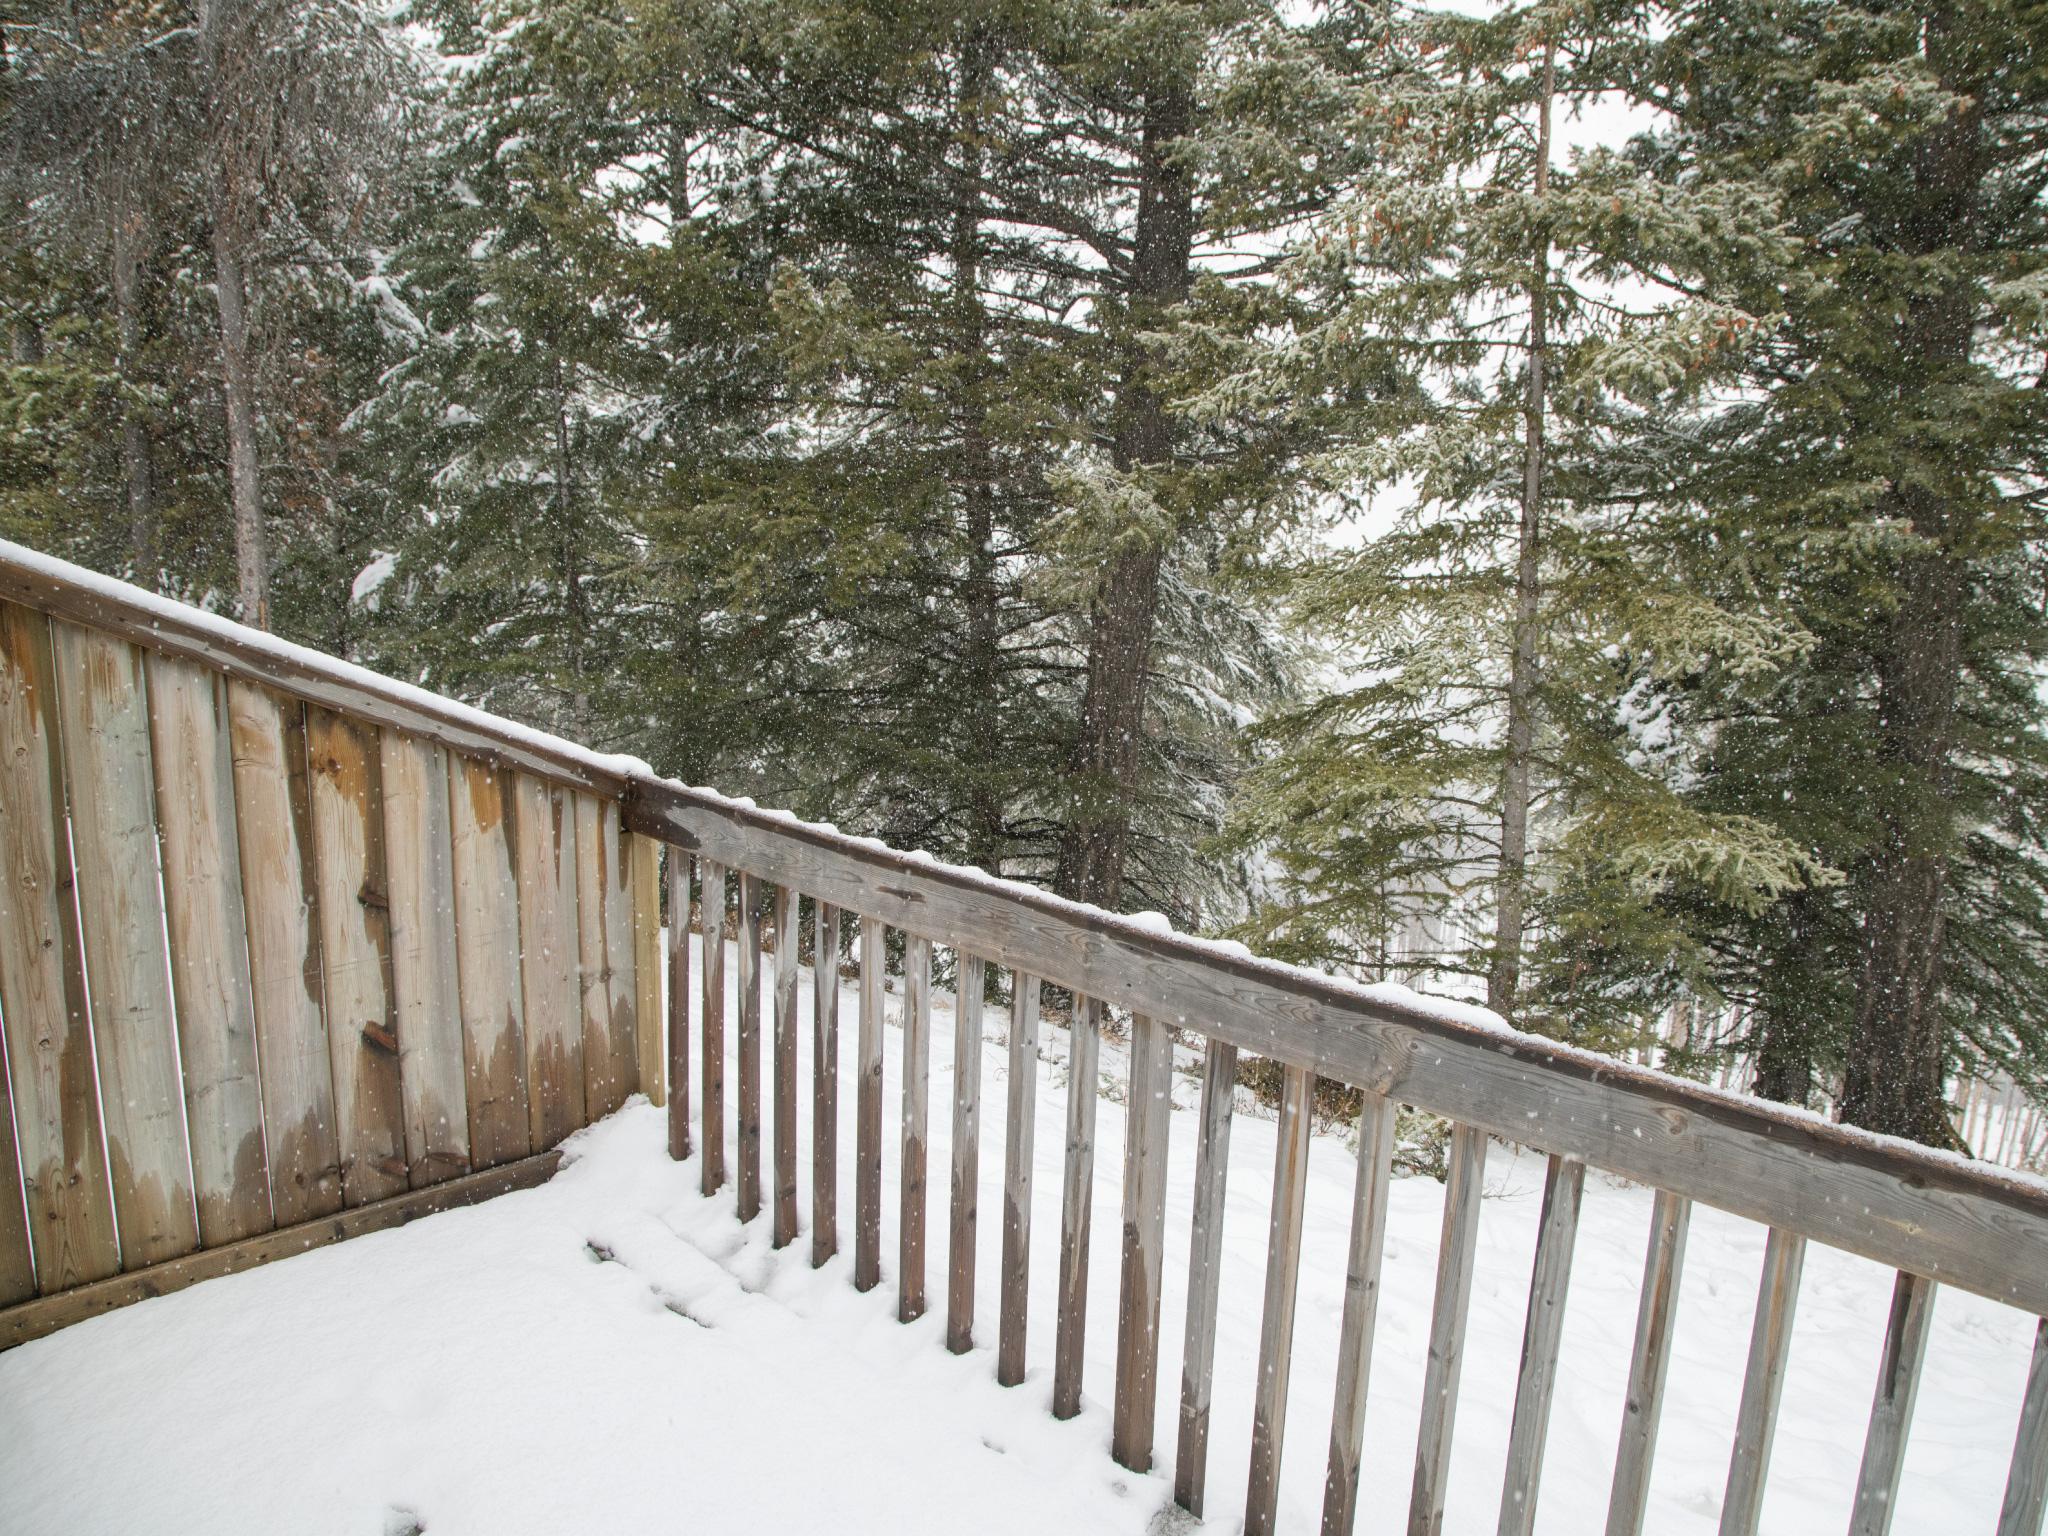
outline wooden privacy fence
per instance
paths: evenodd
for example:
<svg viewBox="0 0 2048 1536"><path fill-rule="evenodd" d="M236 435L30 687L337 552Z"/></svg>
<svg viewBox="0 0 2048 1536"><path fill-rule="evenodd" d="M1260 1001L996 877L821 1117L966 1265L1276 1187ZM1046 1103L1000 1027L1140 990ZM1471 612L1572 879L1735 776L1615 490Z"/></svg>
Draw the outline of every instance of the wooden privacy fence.
<svg viewBox="0 0 2048 1536"><path fill-rule="evenodd" d="M0 1298L43 1294L0 1313L48 1327L221 1253L259 1260L266 1226L283 1249L407 1215L437 1190L505 1188L546 1175L540 1148L667 1072L671 1152L698 1158L706 1194L733 1182L742 1220L767 1214L779 1246L803 1228L797 1033L800 929L807 908L816 950L808 1229L813 1264L838 1253L839 988L833 958L850 938L858 958L852 1283L867 1290L882 1280L884 971L889 929L903 935L897 1310L906 1321L926 1311L932 947L954 949L959 977L944 1295L949 1348L972 1347L981 1115L978 1051L989 966L1011 972L997 1379L1024 1379L1040 994L1047 983L1074 996L1054 1344L1053 1412L1080 1411L1102 1010L1131 1018L1112 1451L1143 1470L1154 1458L1172 1054L1177 1031L1205 1050L1174 1471L1176 1502L1202 1512L1234 1084L1242 1054L1278 1063L1283 1090L1272 1202L1245 1520L1252 1536L1274 1529L1287 1406L1312 1102L1319 1077L1362 1091L1357 1186L1327 1459L1323 1531L1349 1533L1356 1505L1397 1105L1451 1120L1449 1179L1407 1530L1440 1532L1489 1136L1550 1154L1497 1529L1525 1536L1534 1523L1581 1197L1589 1166L1656 1188L1607 1530L1641 1532L1694 1201L1768 1225L1768 1243L1724 1501L1723 1536L1757 1529L1806 1243L1829 1243L1898 1271L1851 1522L1858 1536L1889 1530L1937 1284L1962 1287L2048 1319L2048 1185L1545 1041L1468 1023L683 786L18 549L0 544L0 901L0 994L31 1223L0 1235ZM2038 1324L1997 1536L2040 1536L2048 1492L2048 1320ZM665 846L669 910L704 913L703 975L692 978L686 923L669 927L667 1041L654 1014L656 845ZM738 1017L727 1019L723 931L737 930ZM695 1083L688 1002L703 997ZM736 1035L737 1083L724 1083L727 1025Z"/></svg>

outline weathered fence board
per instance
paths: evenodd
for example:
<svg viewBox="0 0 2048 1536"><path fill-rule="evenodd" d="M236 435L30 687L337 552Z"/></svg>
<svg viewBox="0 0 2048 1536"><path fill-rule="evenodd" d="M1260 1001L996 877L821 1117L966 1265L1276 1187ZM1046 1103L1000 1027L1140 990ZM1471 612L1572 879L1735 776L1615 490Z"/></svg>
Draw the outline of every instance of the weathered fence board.
<svg viewBox="0 0 2048 1536"><path fill-rule="evenodd" d="M1577 1161L1552 1155L1548 1162L1510 1434L1499 1524L1500 1536L1528 1536L1533 1530L1551 1407L1556 1384L1571 1266L1583 1193L1585 1166Z"/></svg>
<svg viewBox="0 0 2048 1536"><path fill-rule="evenodd" d="M699 859L703 971L701 1033L701 1189L706 1196L717 1191L725 1181L725 1152L724 1045L727 900L727 871L716 861Z"/></svg>
<svg viewBox="0 0 2048 1536"><path fill-rule="evenodd" d="M1167 1161L1171 1112L1173 1033L1159 1022L1136 1015L1131 1021L1122 1220L1117 1360L1112 1419L1112 1456L1119 1464L1138 1472L1150 1471L1156 1415L1158 1335L1164 1251Z"/></svg>
<svg viewBox="0 0 2048 1536"><path fill-rule="evenodd" d="M820 1267L838 1252L838 1182L839 984L840 914L836 908L821 902L814 904L812 1174L812 1265Z"/></svg>
<svg viewBox="0 0 2048 1536"><path fill-rule="evenodd" d="M1246 1536L1270 1536L1275 1528L1290 1379L1310 1139L1314 1074L1291 1066L1284 1069L1276 1151L1253 1424L1245 1522Z"/></svg>
<svg viewBox="0 0 2048 1536"><path fill-rule="evenodd" d="M1607 1536L1641 1536L1677 1313L1691 1203L1682 1197L1659 1190L1653 1204L1639 1312L1606 1529Z"/></svg>
<svg viewBox="0 0 2048 1536"><path fill-rule="evenodd" d="M1442 1536L1448 1476L1476 1250L1487 1142L1486 1133L1475 1126L1454 1125L1449 1149L1440 1244L1407 1529L1410 1536Z"/></svg>
<svg viewBox="0 0 2048 1536"><path fill-rule="evenodd" d="M1175 1502L1198 1518L1204 1506L1230 1135L1236 1086L1237 1050L1225 1041L1207 1042L1198 1133L1175 1481Z"/></svg>
<svg viewBox="0 0 2048 1536"><path fill-rule="evenodd" d="M1378 1094L1364 1094L1358 1128L1357 1170L1321 1530L1324 1536L1351 1536L1355 1518L1390 1189L1397 1107Z"/></svg>
<svg viewBox="0 0 2048 1536"><path fill-rule="evenodd" d="M516 816L511 775L475 758L451 759L450 783L455 939L467 1100L470 1161L478 1170L522 1158L533 1152L519 955L520 934L512 823Z"/></svg>
<svg viewBox="0 0 2048 1536"><path fill-rule="evenodd" d="M1100 1051L1101 1005L1094 997L1076 997L1070 1026L1068 1102L1062 1205L1062 1227L1057 1301L1052 1411L1056 1418L1073 1418L1079 1411L1082 1391Z"/></svg>
<svg viewBox="0 0 2048 1536"><path fill-rule="evenodd" d="M882 1207L882 1096L884 1084L883 1000L886 959L885 930L880 922L863 914L859 922L860 981L856 1073L855 1260L854 1283L857 1290L870 1290L879 1283Z"/></svg>
<svg viewBox="0 0 2048 1536"><path fill-rule="evenodd" d="M954 1078L948 1268L947 1348L957 1354L972 1348L975 1295L975 1253L978 1211L982 1030L986 985L986 962L963 951L957 956L958 974L953 1062Z"/></svg>
<svg viewBox="0 0 2048 1536"><path fill-rule="evenodd" d="M665 1107L668 1100L666 1051L661 1000L662 989L661 920L661 845L657 840L627 833L631 898L628 925L631 946L637 1086L655 1107Z"/></svg>
<svg viewBox="0 0 2048 1536"><path fill-rule="evenodd" d="M1892 1523L1911 1421L1938 1288L1929 1280L1903 1272L1897 1276L1850 1526L1851 1536L1887 1536Z"/></svg>
<svg viewBox="0 0 2048 1536"><path fill-rule="evenodd" d="M580 967L575 792L522 773L516 777L516 864L519 889L520 957L531 1143L538 1150L554 1146L587 1121Z"/></svg>
<svg viewBox="0 0 2048 1536"><path fill-rule="evenodd" d="M634 924L635 897L632 885L632 858L628 833L621 824L617 802L609 799L600 804L600 833L603 851L604 901L603 913L604 964L608 1001L606 1024L609 1096L604 1114L614 1111L640 1089L639 992Z"/></svg>
<svg viewBox="0 0 2048 1536"><path fill-rule="evenodd" d="M13 1104L4 1071L0 1071L0 1123L8 1126L10 1134L0 1138L0 1310L34 1297L36 1283L19 1162L13 1134Z"/></svg>
<svg viewBox="0 0 2048 1536"><path fill-rule="evenodd" d="M1755 1536L1761 1514L1778 1408L1786 1371L1806 1240L1797 1235L1774 1227L1767 1238L1750 1347L1720 1525L1721 1536Z"/></svg>
<svg viewBox="0 0 2048 1536"><path fill-rule="evenodd" d="M903 1051L899 1231L898 1320L908 1322L922 1316L926 1308L926 1208L928 1177L928 1137L931 995L931 947L929 941L915 934L906 936L904 966Z"/></svg>
<svg viewBox="0 0 2048 1536"><path fill-rule="evenodd" d="M668 946L668 1119L670 1155L679 1161L692 1155L690 1120L691 1089L689 1048L690 1032L690 926L692 899L692 860L682 849L668 848L667 879L669 911Z"/></svg>
<svg viewBox="0 0 2048 1536"><path fill-rule="evenodd" d="M2048 1513L2048 1318L2043 1318L2037 1325L2010 1470L2002 1504L1997 1536L2039 1536Z"/></svg>
<svg viewBox="0 0 2048 1536"><path fill-rule="evenodd" d="M774 890L774 939L773 1084L772 1107L773 1179L772 1246L780 1248L795 1241L799 1223L798 1134L798 898L787 886Z"/></svg>
<svg viewBox="0 0 2048 1536"><path fill-rule="evenodd" d="M737 1210L741 1223L752 1221L761 1209L763 1197L761 1158L762 1122L762 1065L761 988L762 963L761 888L755 877L742 870L738 879L737 1016L736 1038Z"/></svg>
<svg viewBox="0 0 2048 1536"><path fill-rule="evenodd" d="M1040 983L1036 977L1017 972L1013 977L1007 1057L1008 1080L1005 1132L1004 1212L997 1374L998 1383L1014 1387L1025 1379L1028 1324L1028 1296L1040 1005Z"/></svg>

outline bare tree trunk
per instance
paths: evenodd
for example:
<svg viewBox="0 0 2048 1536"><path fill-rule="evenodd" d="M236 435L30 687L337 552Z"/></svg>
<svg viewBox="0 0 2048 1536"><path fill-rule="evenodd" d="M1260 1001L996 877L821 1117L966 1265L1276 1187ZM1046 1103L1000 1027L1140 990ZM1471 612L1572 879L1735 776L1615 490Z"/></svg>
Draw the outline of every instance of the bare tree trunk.
<svg viewBox="0 0 2048 1536"><path fill-rule="evenodd" d="M1545 371L1547 359L1547 312L1550 251L1547 233L1541 232L1528 291L1530 304L1524 438L1524 462L1507 709L1506 750L1501 789L1502 823L1495 909L1495 935L1487 982L1487 1005L1504 1017L1513 1017L1520 988L1525 917L1538 635L1541 603L1541 547L1545 462ZM1545 40L1533 192L1539 203L1548 193L1556 46Z"/></svg>
<svg viewBox="0 0 2048 1536"><path fill-rule="evenodd" d="M1139 788L1147 694L1165 545L1151 542L1114 558L1094 594L1079 738L1072 764L1076 802L1063 835L1056 884L1065 895L1114 908L1122 897L1134 802ZM1157 82L1147 97L1141 140L1140 190L1129 291L1133 333L1188 295L1194 223L1192 181L1173 153L1192 125L1192 83L1175 73ZM1169 461L1174 446L1171 418L1152 377L1158 361L1135 339L1128 348L1118 390L1113 458L1119 472Z"/></svg>

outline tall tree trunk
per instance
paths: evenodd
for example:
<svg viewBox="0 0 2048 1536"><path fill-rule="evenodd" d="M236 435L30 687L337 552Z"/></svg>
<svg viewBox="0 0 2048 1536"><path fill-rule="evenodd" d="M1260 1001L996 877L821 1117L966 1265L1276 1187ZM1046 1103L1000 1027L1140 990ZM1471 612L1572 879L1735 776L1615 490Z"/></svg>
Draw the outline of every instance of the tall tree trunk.
<svg viewBox="0 0 2048 1536"><path fill-rule="evenodd" d="M1151 541L1116 556L1103 574L1093 599L1079 738L1072 765L1076 800L1063 836L1056 884L1070 897L1114 908L1122 897L1134 801L1139 791L1144 725L1165 543ZM1129 290L1131 335L1118 388L1113 457L1118 472L1169 462L1173 449L1172 423L1154 377L1159 360L1135 336L1189 293L1194 224L1192 179L1173 156L1193 121L1193 83L1176 69L1166 71L1147 96L1141 138L1140 189Z"/></svg>
<svg viewBox="0 0 2048 1536"><path fill-rule="evenodd" d="M1824 900L1809 889L1789 894L1781 908L1786 940L1773 949L1758 991L1754 1094L1774 1101L1803 1106L1809 1104L1815 1084L1815 1054L1812 1033L1816 977L1827 970L1827 957L1818 952L1820 911Z"/></svg>
<svg viewBox="0 0 2048 1536"><path fill-rule="evenodd" d="M135 397L140 393L142 235L139 220L124 215L116 224L113 243L113 288L117 315L118 371L123 387L122 452L130 531L132 569L138 581L153 585L157 567L156 518L150 448L146 424Z"/></svg>
<svg viewBox="0 0 2048 1536"><path fill-rule="evenodd" d="M1545 463L1545 373L1547 361L1547 315L1550 250L1548 236L1541 223L1529 287L1528 360L1524 414L1524 453L1506 725L1506 752L1501 785L1502 822L1496 898L1496 930L1487 981L1488 1006L1505 1017L1513 1016L1520 987L1525 919L1538 637L1541 602L1540 567ZM1555 44L1546 39L1539 99L1534 194L1539 203L1548 193L1555 72Z"/></svg>

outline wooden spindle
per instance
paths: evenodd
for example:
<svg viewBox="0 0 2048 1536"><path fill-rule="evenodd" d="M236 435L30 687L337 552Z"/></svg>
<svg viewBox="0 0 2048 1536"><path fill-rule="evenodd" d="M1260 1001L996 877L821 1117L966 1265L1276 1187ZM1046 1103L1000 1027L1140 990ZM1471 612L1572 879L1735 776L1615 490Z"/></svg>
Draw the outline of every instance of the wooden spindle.
<svg viewBox="0 0 2048 1536"><path fill-rule="evenodd" d="M1760 1516L1778 1409L1789 1353L1806 1238L1772 1227L1767 1240L1750 1347L1720 1525L1721 1536L1755 1536Z"/></svg>
<svg viewBox="0 0 2048 1536"><path fill-rule="evenodd" d="M1851 1536L1886 1536L1890 1530L1925 1350L1932 1322L1937 1287L1934 1281L1902 1271L1897 1276L1850 1526Z"/></svg>
<svg viewBox="0 0 2048 1536"><path fill-rule="evenodd" d="M1055 1418L1070 1419L1079 1413L1082 1386L1100 1039L1100 1003L1093 998L1076 997L1070 1037L1068 1108L1052 1410Z"/></svg>
<svg viewBox="0 0 2048 1536"><path fill-rule="evenodd" d="M1172 1080L1172 1031L1159 1021L1136 1014L1131 1025L1124 1178L1117 1362L1111 1452L1117 1463L1137 1472L1150 1471L1156 1414L1158 1341Z"/></svg>
<svg viewBox="0 0 2048 1536"><path fill-rule="evenodd" d="M1175 1483L1175 1504L1199 1518L1204 1503L1230 1134L1237 1067L1237 1047L1213 1037L1207 1043L1198 1135Z"/></svg>
<svg viewBox="0 0 2048 1536"><path fill-rule="evenodd" d="M666 848L669 923L668 932L668 1068L669 1088L668 1121L671 1158L680 1161L688 1158L692 1151L690 1122L689 1000L690 982L689 933L691 905L691 855L672 844Z"/></svg>
<svg viewBox="0 0 2048 1536"><path fill-rule="evenodd" d="M1531 1283L1498 1529L1501 1536L1528 1536L1533 1527L1552 1399L1554 1394L1571 1264L1582 1200L1585 1165L1578 1161L1551 1155L1547 1167L1545 1193Z"/></svg>
<svg viewBox="0 0 2048 1536"><path fill-rule="evenodd" d="M998 1383L1007 1386L1020 1385L1025 1375L1036 1100L1040 998L1040 980L1023 972L1013 975L1008 1048L1008 1088L1006 1112L1003 1253L997 1371Z"/></svg>
<svg viewBox="0 0 2048 1536"><path fill-rule="evenodd" d="M1660 1189L1653 1204L1643 1284L1606 1530L1608 1536L1640 1536L1646 1512L1649 1484L1672 1345L1691 1205L1685 1198Z"/></svg>
<svg viewBox="0 0 2048 1536"><path fill-rule="evenodd" d="M883 1013L886 948L884 925L877 918L862 916L859 926L860 1011L858 1023L856 1082L856 1219L854 1284L857 1290L870 1290L880 1282L882 1146L882 1095L884 1083Z"/></svg>
<svg viewBox="0 0 2048 1536"><path fill-rule="evenodd" d="M707 859L699 862L703 976L700 1121L702 1141L701 1192L708 1197L725 1183L724 1106L725 935L727 896L727 872L723 866Z"/></svg>
<svg viewBox="0 0 2048 1536"><path fill-rule="evenodd" d="M1479 1225L1483 1179L1488 1143L1484 1130L1458 1123L1451 1132L1440 1244L1417 1449L1407 1528L1409 1536L1441 1536L1448 1488L1448 1474Z"/></svg>
<svg viewBox="0 0 2048 1536"><path fill-rule="evenodd" d="M1366 1409L1374 1340L1398 1107L1381 1094L1365 1091L1358 1129L1358 1161L1322 1522L1323 1536L1350 1536L1355 1522Z"/></svg>
<svg viewBox="0 0 2048 1536"><path fill-rule="evenodd" d="M931 941L910 934L905 945L904 1065L903 1069L899 1249L899 1322L911 1322L926 1311L926 1270L925 1263L931 989Z"/></svg>
<svg viewBox="0 0 2048 1536"><path fill-rule="evenodd" d="M2040 1536L2048 1510L2048 1317L2038 1322L2035 1343L2026 1380L2011 1464L1996 1536Z"/></svg>
<svg viewBox="0 0 2048 1536"><path fill-rule="evenodd" d="M757 1216L764 1201L761 1156L762 1110L762 1066L761 1011L762 933L759 883L756 877L742 870L738 884L739 907L737 1057L737 1214L743 1224Z"/></svg>
<svg viewBox="0 0 2048 1536"><path fill-rule="evenodd" d="M963 1354L972 1347L975 1282L975 1249L977 1225L981 1031L986 979L986 961L965 951L959 954L955 1019L950 1220L948 1259L947 1349Z"/></svg>
<svg viewBox="0 0 2048 1536"><path fill-rule="evenodd" d="M1245 1520L1245 1536L1270 1536L1275 1528L1297 1296L1314 1078L1307 1069L1289 1066L1284 1069L1276 1154L1258 1371L1255 1388L1251 1457Z"/></svg>
<svg viewBox="0 0 2048 1536"><path fill-rule="evenodd" d="M796 1239L799 1218L797 1093L798 1081L798 899L792 888L778 885L774 893L775 940L772 1091L773 1190L772 1247L788 1246Z"/></svg>
<svg viewBox="0 0 2048 1536"><path fill-rule="evenodd" d="M814 902L814 990L812 1156L812 1266L822 1266L837 1253L838 1035L840 916L838 909L823 901Z"/></svg>

